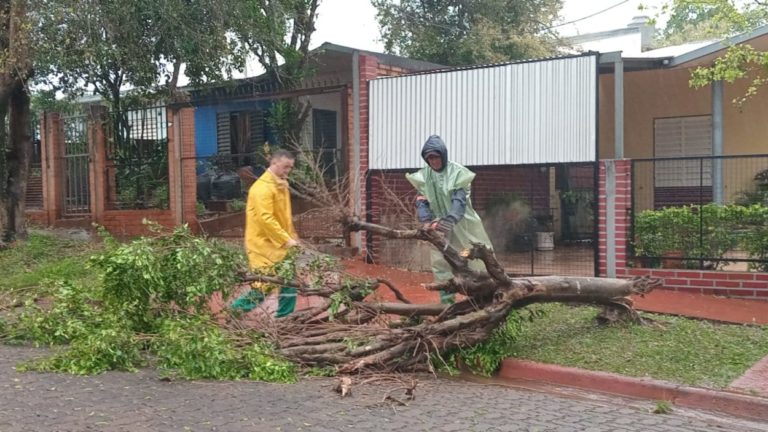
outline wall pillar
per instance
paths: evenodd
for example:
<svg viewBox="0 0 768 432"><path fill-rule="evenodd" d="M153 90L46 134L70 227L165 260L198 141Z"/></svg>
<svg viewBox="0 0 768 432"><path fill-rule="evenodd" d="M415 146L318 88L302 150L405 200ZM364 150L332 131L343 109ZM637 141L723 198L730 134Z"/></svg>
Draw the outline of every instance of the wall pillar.
<svg viewBox="0 0 768 432"><path fill-rule="evenodd" d="M713 81L712 86L712 155L718 157L723 155L723 81ZM724 203L723 163L722 159L718 158L713 160L712 172L713 202L720 204Z"/></svg>
<svg viewBox="0 0 768 432"><path fill-rule="evenodd" d="M46 113L44 116L44 124L41 147L41 166L43 179L43 186L44 208L46 224L51 225L61 217L63 189L65 186L63 175L62 158L63 154L63 135L61 114L57 113Z"/></svg>
<svg viewBox="0 0 768 432"><path fill-rule="evenodd" d="M368 81L377 77L379 64L378 59L372 56L364 55L356 52L353 59L357 61L353 65L353 92L353 141L352 168L350 172L352 176L352 189L355 214L362 218L366 217L368 210L366 200L366 179L368 167L369 91ZM367 256L366 245L361 233L355 233L352 239L353 246L358 247L363 256Z"/></svg>
<svg viewBox="0 0 768 432"><path fill-rule="evenodd" d="M195 130L195 107L185 107L177 110L173 113L172 124L169 128L169 165L169 180L170 184L169 191L172 195L170 200L172 213L174 211L174 220L178 223L187 223L196 232L199 228L196 210L197 196Z"/></svg>
<svg viewBox="0 0 768 432"><path fill-rule="evenodd" d="M631 180L631 160L600 160L599 173L598 237L599 277L627 277L627 259L629 230L631 226L630 218L632 185Z"/></svg>
<svg viewBox="0 0 768 432"><path fill-rule="evenodd" d="M104 125L108 114L106 108L102 106L90 106L88 110L87 126L88 128L88 143L90 158L89 168L90 198L91 213L93 222L103 225L106 202L106 138Z"/></svg>

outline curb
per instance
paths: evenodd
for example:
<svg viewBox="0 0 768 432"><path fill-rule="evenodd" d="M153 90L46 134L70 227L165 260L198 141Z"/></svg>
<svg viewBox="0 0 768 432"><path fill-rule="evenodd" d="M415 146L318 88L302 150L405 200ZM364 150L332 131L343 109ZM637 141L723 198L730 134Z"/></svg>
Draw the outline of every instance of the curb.
<svg viewBox="0 0 768 432"><path fill-rule="evenodd" d="M637 378L611 373L590 371L581 369L514 359L506 359L502 363L497 376L502 379L539 381L554 384L607 393L644 399L669 401L678 406L716 411L735 416L755 420L768 421L768 399L754 396L685 386L663 381L645 378Z"/></svg>

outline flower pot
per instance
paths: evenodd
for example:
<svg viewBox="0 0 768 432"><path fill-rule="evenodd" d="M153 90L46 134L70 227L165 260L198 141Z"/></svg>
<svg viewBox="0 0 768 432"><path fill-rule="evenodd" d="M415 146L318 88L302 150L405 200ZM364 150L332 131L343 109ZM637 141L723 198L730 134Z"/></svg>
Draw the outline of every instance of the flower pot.
<svg viewBox="0 0 768 432"><path fill-rule="evenodd" d="M536 246L537 250L542 251L550 251L554 249L554 232L536 232Z"/></svg>

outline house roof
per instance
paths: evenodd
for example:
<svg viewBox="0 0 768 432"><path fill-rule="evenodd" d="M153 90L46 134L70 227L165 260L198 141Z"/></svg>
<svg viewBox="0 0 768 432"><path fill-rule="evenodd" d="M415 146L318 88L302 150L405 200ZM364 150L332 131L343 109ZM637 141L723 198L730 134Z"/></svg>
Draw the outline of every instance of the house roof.
<svg viewBox="0 0 768 432"><path fill-rule="evenodd" d="M679 67L714 54L731 46L748 42L757 38L768 35L768 23L748 32L717 40L709 40L694 42L647 51L629 56L620 56L626 70L640 70L660 68L670 68ZM609 53L601 53L601 64L608 65L618 60L619 51ZM601 71L613 70L611 67L601 67Z"/></svg>
<svg viewBox="0 0 768 432"><path fill-rule="evenodd" d="M677 66L715 53L721 50L726 49L730 46L744 43L762 36L768 35L768 23L751 31L710 43L710 44L697 48L685 53L675 56L670 63L670 67Z"/></svg>
<svg viewBox="0 0 768 432"><path fill-rule="evenodd" d="M333 51L341 53L352 54L356 52L366 55L372 56L377 58L379 62L387 65L417 71L431 70L445 68L445 65L389 54L357 49L328 42L326 42L312 51L314 52L329 51Z"/></svg>
<svg viewBox="0 0 768 432"><path fill-rule="evenodd" d="M313 92L334 91L351 81L353 55L357 53L374 57L383 65L405 69L410 72L419 72L433 70L446 67L439 64L388 54L358 49L326 42L311 51L312 56L318 67L318 76L302 81L299 86L298 92ZM188 87L184 89L190 92L195 103L215 103L225 99L229 100L243 98L264 98L273 97L281 92L280 86L273 82L266 72L259 75L234 80L205 87L197 88Z"/></svg>

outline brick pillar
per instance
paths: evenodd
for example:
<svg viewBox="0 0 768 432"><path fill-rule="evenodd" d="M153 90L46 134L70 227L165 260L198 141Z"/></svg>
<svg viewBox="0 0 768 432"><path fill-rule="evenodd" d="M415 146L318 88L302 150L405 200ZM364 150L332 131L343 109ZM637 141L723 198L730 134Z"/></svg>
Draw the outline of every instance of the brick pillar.
<svg viewBox="0 0 768 432"><path fill-rule="evenodd" d="M366 215L369 210L367 207L366 179L368 170L368 153L369 143L368 139L369 125L369 80L376 78L378 75L378 59L374 57L360 54L359 59L359 129L360 133L359 138L359 171L353 174L357 177L360 192L358 196L360 200L360 215ZM360 251L363 256L367 256L366 245L367 242L362 242L359 246Z"/></svg>
<svg viewBox="0 0 768 432"><path fill-rule="evenodd" d="M89 166L90 199L92 216L93 221L100 224L104 224L104 213L106 205L106 137L104 125L107 118L107 111L105 107L101 106L90 106L88 112L88 120L87 124L88 130L89 149L91 162Z"/></svg>
<svg viewBox="0 0 768 432"><path fill-rule="evenodd" d="M63 140L62 121L59 113L46 113L44 117L44 124L41 147L41 159L43 183L44 210L45 214L46 224L51 225L61 216L63 187L65 186L63 175L62 158L63 154Z"/></svg>
<svg viewBox="0 0 768 432"><path fill-rule="evenodd" d="M196 232L199 228L196 212L197 193L196 170L195 124L194 118L195 107L184 107L173 112L172 123L169 129L169 163L173 165L169 167L171 202L171 207L175 221L188 224ZM180 139L179 145L175 145L174 139ZM170 154L178 151L179 157ZM180 212L176 209L180 205Z"/></svg>
<svg viewBox="0 0 768 432"><path fill-rule="evenodd" d="M183 223L182 207L183 209L182 179L181 138L181 122L179 118L179 107L167 107L166 110L168 146L168 169L169 207L175 227Z"/></svg>
<svg viewBox="0 0 768 432"><path fill-rule="evenodd" d="M627 246L630 224L631 194L632 190L631 179L631 160L606 160L600 161L599 172L598 233L599 263L599 275L603 277L627 277Z"/></svg>

